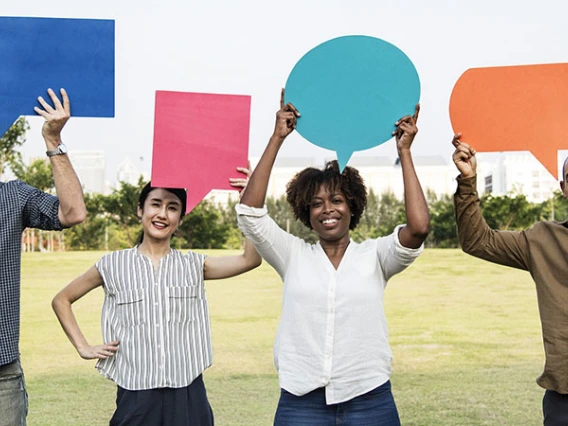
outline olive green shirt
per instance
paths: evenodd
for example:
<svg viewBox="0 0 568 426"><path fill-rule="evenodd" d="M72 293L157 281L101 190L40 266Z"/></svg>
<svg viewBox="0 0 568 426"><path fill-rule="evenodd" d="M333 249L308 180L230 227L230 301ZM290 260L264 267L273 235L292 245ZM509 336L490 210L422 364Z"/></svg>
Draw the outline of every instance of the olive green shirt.
<svg viewBox="0 0 568 426"><path fill-rule="evenodd" d="M568 395L568 222L540 221L530 228L522 231L500 231L489 228L482 216L479 197L476 188L476 177L466 178L458 178L458 186L454 199L455 211L459 241L465 253L496 263L529 271L536 285L546 360L544 370L537 382L541 387Z"/></svg>

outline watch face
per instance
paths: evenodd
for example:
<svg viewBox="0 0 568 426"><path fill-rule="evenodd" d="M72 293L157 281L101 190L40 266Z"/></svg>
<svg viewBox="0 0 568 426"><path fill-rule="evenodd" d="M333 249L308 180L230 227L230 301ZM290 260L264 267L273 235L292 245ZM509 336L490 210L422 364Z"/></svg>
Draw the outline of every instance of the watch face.
<svg viewBox="0 0 568 426"><path fill-rule="evenodd" d="M57 148L60 153L65 154L67 153L67 148L65 144L61 143L58 147L59 148Z"/></svg>

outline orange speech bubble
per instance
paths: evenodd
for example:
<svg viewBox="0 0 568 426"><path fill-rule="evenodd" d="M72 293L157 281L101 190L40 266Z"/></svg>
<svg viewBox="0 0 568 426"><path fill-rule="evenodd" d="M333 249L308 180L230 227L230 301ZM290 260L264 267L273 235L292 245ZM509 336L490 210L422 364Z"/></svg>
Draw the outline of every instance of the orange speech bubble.
<svg viewBox="0 0 568 426"><path fill-rule="evenodd" d="M510 151L530 151L556 179L557 173L557 150L568 148L568 120L566 116L568 109L568 62L557 64L546 64L468 69L458 80L453 89L450 101L450 114L453 130L462 133L462 139L481 152Z"/></svg>

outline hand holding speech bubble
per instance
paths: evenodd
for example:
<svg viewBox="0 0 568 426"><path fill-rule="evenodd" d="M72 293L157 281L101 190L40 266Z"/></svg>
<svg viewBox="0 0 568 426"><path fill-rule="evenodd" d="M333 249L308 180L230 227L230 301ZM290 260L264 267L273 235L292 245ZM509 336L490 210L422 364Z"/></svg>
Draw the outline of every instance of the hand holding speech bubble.
<svg viewBox="0 0 568 426"><path fill-rule="evenodd" d="M454 133L461 132L463 140L471 144L478 152L512 151L529 150L556 179L557 173L557 160L558 150L568 148L568 122L564 116L568 108L568 63L477 68L468 69L458 80L452 92L450 102L450 115Z"/></svg>
<svg viewBox="0 0 568 426"><path fill-rule="evenodd" d="M45 94L47 88L51 88L58 93L60 88L65 88L71 98L73 107L72 116L93 117L114 117L114 60L115 40L114 21L110 20L10 17L0 17L0 136L4 133L20 115L35 115L34 108L38 96Z"/></svg>
<svg viewBox="0 0 568 426"><path fill-rule="evenodd" d="M302 136L315 145L336 151L341 170L345 167L353 152L377 146L391 139L396 121L405 115L412 114L420 97L420 82L416 69L408 57L397 47L383 40L369 36L353 35L335 38L317 46L304 55L292 69L285 86L285 101L293 104L301 114L296 129Z"/></svg>
<svg viewBox="0 0 568 426"><path fill-rule="evenodd" d="M213 189L236 189L230 185L229 178L237 177L237 167L246 167L248 162L248 152L251 96L161 91L156 91L154 140L152 160L152 182L154 186L187 188L187 214Z"/></svg>

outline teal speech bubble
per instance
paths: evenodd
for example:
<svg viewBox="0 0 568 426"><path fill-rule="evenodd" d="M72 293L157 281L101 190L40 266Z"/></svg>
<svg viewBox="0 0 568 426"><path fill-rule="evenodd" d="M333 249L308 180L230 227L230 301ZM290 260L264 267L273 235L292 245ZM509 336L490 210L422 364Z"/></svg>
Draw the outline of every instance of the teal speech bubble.
<svg viewBox="0 0 568 426"><path fill-rule="evenodd" d="M292 69L285 86L285 101L293 104L301 114L298 120L296 129L305 139L318 146L336 151L341 171L346 166L353 152L378 146L391 139L397 120L405 115L412 115L420 97L420 82L418 74L410 59L396 46L375 37L353 35L335 38L320 44L305 54Z"/></svg>

